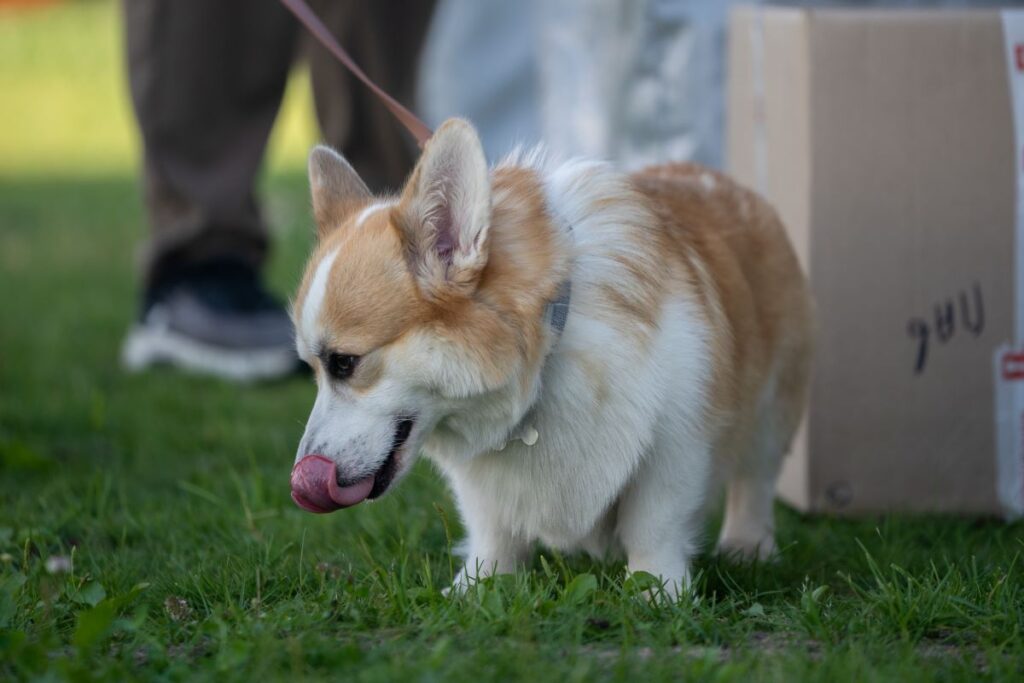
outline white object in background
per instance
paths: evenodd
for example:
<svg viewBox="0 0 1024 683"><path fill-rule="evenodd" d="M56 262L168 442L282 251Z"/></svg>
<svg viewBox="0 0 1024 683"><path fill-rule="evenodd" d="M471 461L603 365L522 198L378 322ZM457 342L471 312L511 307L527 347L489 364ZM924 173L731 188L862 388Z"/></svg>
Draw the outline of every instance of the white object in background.
<svg viewBox="0 0 1024 683"><path fill-rule="evenodd" d="M1024 516L1024 316L1021 311L1024 306L1024 10L1004 10L1001 15L1003 28L1008 84L1010 94L1014 126L1014 143L1016 208L1015 225L1015 346L1005 345L996 351L994 363L997 486L999 500L1008 517Z"/></svg>
<svg viewBox="0 0 1024 683"><path fill-rule="evenodd" d="M997 492L999 501L1006 517L1012 519L1024 516L1024 348L1005 345L996 351L994 366L997 473Z"/></svg>
<svg viewBox="0 0 1024 683"><path fill-rule="evenodd" d="M1003 29L1008 81L1014 126L1015 150L1014 156L1016 181L1015 185L1016 199L1015 300L1016 304L1015 329L1015 341L1018 345L1024 343L1024 316L1021 311L1024 300L1024 10L1004 10L1001 14Z"/></svg>
<svg viewBox="0 0 1024 683"><path fill-rule="evenodd" d="M557 157L587 156L615 160L627 170L658 162L692 160L721 167L724 123L724 51L726 16L735 0L580 0L509 2L498 0L440 0L421 61L419 108L430 126L450 116L463 116L474 122L482 136L488 157L496 161L519 143L528 146L541 142Z"/></svg>

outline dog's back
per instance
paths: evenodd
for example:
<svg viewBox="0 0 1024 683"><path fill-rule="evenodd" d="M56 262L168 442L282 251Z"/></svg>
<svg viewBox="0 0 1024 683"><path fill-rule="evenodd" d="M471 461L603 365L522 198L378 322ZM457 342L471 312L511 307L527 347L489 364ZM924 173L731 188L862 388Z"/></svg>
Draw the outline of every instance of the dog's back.
<svg viewBox="0 0 1024 683"><path fill-rule="evenodd" d="M719 475L729 479L726 523L721 538L722 549L764 556L771 553L771 504L775 474L800 421L806 398L812 346L811 305L805 278L777 213L766 201L724 175L694 164L672 164L647 168L631 177L638 191L649 201L669 244L687 255L715 336L713 347L716 364L712 405L724 424L715 447Z"/></svg>

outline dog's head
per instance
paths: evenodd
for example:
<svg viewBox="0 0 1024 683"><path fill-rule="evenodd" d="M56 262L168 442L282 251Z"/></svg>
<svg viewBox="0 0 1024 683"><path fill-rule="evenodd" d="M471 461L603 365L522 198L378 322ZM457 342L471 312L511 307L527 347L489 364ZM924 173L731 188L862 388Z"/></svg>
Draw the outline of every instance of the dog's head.
<svg viewBox="0 0 1024 683"><path fill-rule="evenodd" d="M486 394L520 374L532 354L514 321L480 291L488 270L492 216L491 179L478 136L469 124L455 119L442 126L431 139L401 193L393 198L374 198L354 170L339 154L319 146L310 155L309 170L313 207L319 238L293 306L298 353L316 375L318 394L298 450L292 477L292 496L302 508L323 513L380 496L409 470L424 439L452 407Z"/></svg>

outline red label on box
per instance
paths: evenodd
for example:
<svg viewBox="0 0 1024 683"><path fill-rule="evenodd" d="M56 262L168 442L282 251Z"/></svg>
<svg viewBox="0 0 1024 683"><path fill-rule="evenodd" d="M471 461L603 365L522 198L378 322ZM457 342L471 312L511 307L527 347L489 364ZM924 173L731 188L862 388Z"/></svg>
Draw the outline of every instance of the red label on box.
<svg viewBox="0 0 1024 683"><path fill-rule="evenodd" d="M1018 43L1014 45L1014 51L1016 66L1018 71L1024 71L1024 44Z"/></svg>
<svg viewBox="0 0 1024 683"><path fill-rule="evenodd" d="M1001 360L1002 378L1008 380L1017 380L1024 379L1024 353L1015 353L1009 352L1004 354Z"/></svg>

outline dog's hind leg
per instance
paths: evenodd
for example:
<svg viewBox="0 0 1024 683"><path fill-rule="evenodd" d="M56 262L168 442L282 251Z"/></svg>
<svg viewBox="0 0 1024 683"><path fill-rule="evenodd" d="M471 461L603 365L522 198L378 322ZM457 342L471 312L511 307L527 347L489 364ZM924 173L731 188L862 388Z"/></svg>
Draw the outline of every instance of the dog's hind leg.
<svg viewBox="0 0 1024 683"><path fill-rule="evenodd" d="M690 562L698 549L710 475L710 445L705 438L681 431L673 436L659 436L619 501L616 533L626 553L630 572L643 571L660 577L671 597L676 598L689 587L691 577Z"/></svg>
<svg viewBox="0 0 1024 683"><path fill-rule="evenodd" d="M774 505L776 479L784 456L789 448L801 418L807 389L808 354L798 351L777 381L770 381L758 405L751 430L747 434L726 487L725 516L717 547L719 554L746 559L769 559L774 555L776 548L775 536Z"/></svg>
<svg viewBox="0 0 1024 683"><path fill-rule="evenodd" d="M736 464L735 469L726 486L725 516L718 543L717 549L720 554L741 559L769 559L774 553L776 548L774 534L774 511L775 483L783 448L774 435L774 431L769 424L758 424L751 443ZM767 417L759 420L767 423Z"/></svg>

